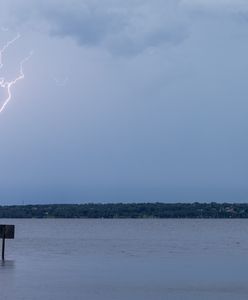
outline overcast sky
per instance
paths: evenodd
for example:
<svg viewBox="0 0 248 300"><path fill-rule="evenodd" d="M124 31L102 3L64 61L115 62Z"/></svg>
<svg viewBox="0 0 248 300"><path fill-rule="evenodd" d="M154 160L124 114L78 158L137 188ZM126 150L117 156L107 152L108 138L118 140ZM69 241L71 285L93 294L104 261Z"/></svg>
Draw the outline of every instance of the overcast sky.
<svg viewBox="0 0 248 300"><path fill-rule="evenodd" d="M0 48L19 33L22 37L3 54L3 66L0 76L11 80L17 75L20 61L33 50L33 55L24 66L25 78L13 87L11 100L0 115L0 204L64 202L97 202L162 201L166 202L185 201L219 201L248 202L248 139L248 1L230 0L38 0L1 0L0 23ZM0 91L1 102L7 96L3 87Z"/></svg>

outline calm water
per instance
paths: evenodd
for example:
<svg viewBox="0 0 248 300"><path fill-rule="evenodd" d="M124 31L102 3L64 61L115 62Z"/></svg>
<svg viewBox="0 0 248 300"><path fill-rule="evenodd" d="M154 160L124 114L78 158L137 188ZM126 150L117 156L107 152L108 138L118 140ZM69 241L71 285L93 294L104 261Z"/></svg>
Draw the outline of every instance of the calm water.
<svg viewBox="0 0 248 300"><path fill-rule="evenodd" d="M16 225L16 240L7 240L6 251L7 261L0 265L0 299L7 300L69 300L85 299L89 300L164 299L248 299L248 220L0 220L2 224L7 223Z"/></svg>

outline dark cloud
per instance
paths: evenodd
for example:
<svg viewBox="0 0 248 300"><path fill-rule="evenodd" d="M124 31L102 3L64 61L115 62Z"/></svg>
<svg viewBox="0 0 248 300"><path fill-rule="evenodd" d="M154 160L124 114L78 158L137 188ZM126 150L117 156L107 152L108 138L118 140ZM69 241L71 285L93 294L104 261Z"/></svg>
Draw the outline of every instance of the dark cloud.
<svg viewBox="0 0 248 300"><path fill-rule="evenodd" d="M125 26L125 20L121 14L104 11L100 11L96 8L92 7L88 7L80 8L78 9L70 9L62 8L50 9L46 8L44 12L43 16L47 19L51 26L50 31L52 35L62 36L60 37L68 36L73 38L81 45L91 45L95 46L100 44L107 36L114 34L122 29L123 26Z"/></svg>
<svg viewBox="0 0 248 300"><path fill-rule="evenodd" d="M19 24L28 23L29 27L33 23L36 28L46 28L52 36L73 38L80 46L86 46L101 47L116 55L136 55L150 48L157 47L164 45L173 45L182 42L187 36L187 23L185 15L178 0L156 1L127 1L121 0L112 1L108 0L102 1L71 1L57 2L56 0L50 1L44 1L38 4L25 0L26 4L18 2L11 8L13 19L18 20Z"/></svg>
<svg viewBox="0 0 248 300"><path fill-rule="evenodd" d="M80 46L101 46L108 49L111 52L118 55L134 55L142 52L148 48L157 47L163 44L175 44L183 41L187 34L181 13L177 4L170 1L166 3L158 1L152 6L144 2L134 5L125 5L118 3L121 5L110 6L102 4L96 6L89 3L87 5L75 7L69 9L65 7L61 8L59 7L46 9L43 15L51 25L51 34L56 36L65 37L71 37L77 41Z"/></svg>

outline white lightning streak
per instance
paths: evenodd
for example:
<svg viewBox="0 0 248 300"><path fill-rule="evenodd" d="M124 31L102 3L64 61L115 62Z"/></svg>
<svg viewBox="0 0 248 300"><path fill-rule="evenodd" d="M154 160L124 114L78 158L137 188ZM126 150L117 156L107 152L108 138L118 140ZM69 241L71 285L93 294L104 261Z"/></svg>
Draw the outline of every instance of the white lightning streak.
<svg viewBox="0 0 248 300"><path fill-rule="evenodd" d="M11 88L20 80L24 79L23 65L29 60L33 53L31 51L30 54L20 62L20 66L19 75L14 79L10 81L5 80L2 76L0 79L0 87L7 90L7 96L6 98L0 106L0 114L4 110L7 104L8 104L12 97ZM0 70L3 66L3 55L7 48L15 42L20 38L20 34L17 34L16 37L6 43L0 51Z"/></svg>
<svg viewBox="0 0 248 300"><path fill-rule="evenodd" d="M2 78L0 78L0 86L7 89L7 97L4 101L0 108L0 113L4 110L6 106L11 99L12 95L11 91L11 87L17 83L20 80L24 78L23 66L25 62L29 60L33 53L31 52L27 57L20 62L20 72L19 76L14 79L15 80L9 81L4 81L4 79Z"/></svg>
<svg viewBox="0 0 248 300"><path fill-rule="evenodd" d="M0 70L3 66L3 55L4 53L10 45L11 45L15 42L21 37L19 33L13 38L13 39L9 41L4 45L2 49L0 49Z"/></svg>

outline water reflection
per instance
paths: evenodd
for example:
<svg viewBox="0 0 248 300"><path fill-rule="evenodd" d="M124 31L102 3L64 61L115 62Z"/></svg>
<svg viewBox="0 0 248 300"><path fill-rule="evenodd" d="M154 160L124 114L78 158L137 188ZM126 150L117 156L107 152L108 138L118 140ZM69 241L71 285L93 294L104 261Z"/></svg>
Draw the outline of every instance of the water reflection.
<svg viewBox="0 0 248 300"><path fill-rule="evenodd" d="M14 269L15 267L15 260L1 260L0 262L0 266L1 268Z"/></svg>

